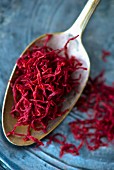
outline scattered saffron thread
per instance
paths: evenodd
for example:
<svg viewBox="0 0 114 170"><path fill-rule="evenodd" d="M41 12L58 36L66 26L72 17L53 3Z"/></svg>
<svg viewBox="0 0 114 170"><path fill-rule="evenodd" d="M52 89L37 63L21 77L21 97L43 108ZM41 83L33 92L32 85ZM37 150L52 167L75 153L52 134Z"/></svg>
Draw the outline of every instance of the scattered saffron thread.
<svg viewBox="0 0 114 170"><path fill-rule="evenodd" d="M72 143L68 144L66 140L62 143L57 141L57 139L55 141L55 136L56 138L59 136L55 134L54 135L54 141L53 139L53 135L49 140L49 144L53 141L58 143L61 144L60 151L60 157L62 157L65 153L69 153L75 155L79 155L79 150L85 145L88 150L93 151L103 146L108 146L110 141L111 143L114 139L114 85L110 86L105 83L104 75L104 71L102 71L99 75L94 78L90 77L86 86L81 96L76 105L77 110L83 112L79 114L85 114L86 118L83 120L76 119L76 120L69 123L69 126L75 140L80 142L79 146L77 146ZM63 138L65 138L64 134L63 136L62 134Z"/></svg>
<svg viewBox="0 0 114 170"><path fill-rule="evenodd" d="M106 58L111 55L111 52L104 49L102 51L102 56L101 57L104 62L107 62L107 59Z"/></svg>

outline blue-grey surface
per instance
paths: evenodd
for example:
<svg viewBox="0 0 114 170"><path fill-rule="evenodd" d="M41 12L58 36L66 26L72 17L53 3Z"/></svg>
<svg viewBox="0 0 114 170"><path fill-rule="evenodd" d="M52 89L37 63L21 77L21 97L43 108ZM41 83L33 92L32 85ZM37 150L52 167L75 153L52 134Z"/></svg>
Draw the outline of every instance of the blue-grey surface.
<svg viewBox="0 0 114 170"><path fill-rule="evenodd" d="M40 35L47 32L57 32L65 30L70 27L77 17L83 8L87 0L0 0L0 109L2 108L2 104L6 86L11 72L14 65L17 59L26 46L28 44L34 39ZM92 170L114 170L114 147L109 147L107 148L103 147L98 150L94 152L89 152L83 147L80 153L80 156L75 157L68 154L64 155L62 159L59 159L59 147L56 143L51 145L47 148L42 148L42 151L37 149L34 145L27 147L17 147L10 144L5 138L3 134L0 120L0 170L4 169L19 170L60 170L77 170L81 169ZM91 74L95 75L104 68L106 69L106 74L107 82L111 83L114 79L114 57L113 59L114 51L114 0L102 0L100 4L88 25L83 37L83 41L86 49L90 57L91 63ZM63 123L56 129L56 132L62 132L67 135L69 141L73 142L73 138L69 131L69 129L67 125L69 121L74 120L77 114L70 113ZM108 63L103 63L101 59L101 49L103 48L110 50L112 54L108 59ZM44 143L46 142L46 139L43 139Z"/></svg>

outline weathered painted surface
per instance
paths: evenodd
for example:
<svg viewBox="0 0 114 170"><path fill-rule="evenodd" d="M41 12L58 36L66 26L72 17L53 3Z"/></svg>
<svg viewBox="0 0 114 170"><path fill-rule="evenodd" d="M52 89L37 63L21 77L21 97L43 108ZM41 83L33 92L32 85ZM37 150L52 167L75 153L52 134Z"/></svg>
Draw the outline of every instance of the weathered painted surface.
<svg viewBox="0 0 114 170"><path fill-rule="evenodd" d="M62 31L66 30L75 20L81 11L85 4L86 0L81 1L77 0L11 0L0 0L0 108L1 110L3 98L6 86L11 72L16 60L27 45L34 39L40 35L47 32L51 32ZM56 170L60 169L65 170L87 169L96 170L114 170L114 147L102 148L94 152L88 152L84 147L81 151L80 156L74 157L70 155L66 155L61 159L59 159L59 145L55 144L50 145L50 147L46 148L42 148L42 151L39 151L35 146L23 147L17 147L10 144L5 138L3 134L0 121L0 170L4 169L19 170ZM84 34L83 39L84 44L90 57L91 63L91 74L94 75L98 73L102 68L106 68L106 78L109 83L114 81L114 25L114 0L103 0L100 4L90 22ZM67 123L75 118L77 114L71 113L60 126L56 129L57 133L62 131L68 136L68 140L73 142L73 138L70 133L68 128ZM108 63L102 63L100 56L102 47L111 51L112 55L108 60ZM42 141L46 142L46 138Z"/></svg>

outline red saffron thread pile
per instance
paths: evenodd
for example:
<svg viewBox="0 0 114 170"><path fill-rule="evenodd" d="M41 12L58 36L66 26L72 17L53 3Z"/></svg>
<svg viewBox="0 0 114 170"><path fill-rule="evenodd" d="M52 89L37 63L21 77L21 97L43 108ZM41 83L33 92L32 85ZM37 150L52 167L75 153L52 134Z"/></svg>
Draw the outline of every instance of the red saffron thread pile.
<svg viewBox="0 0 114 170"><path fill-rule="evenodd" d="M110 142L114 140L114 86L110 86L106 84L105 85L104 72L103 70L99 75L94 78L90 77L86 86L81 96L76 105L78 111L84 112L79 114L85 114L86 118L83 120L77 119L74 121L69 123L70 129L73 136L76 141L80 141L80 142L79 146L76 146L72 143L67 144L66 140L62 143L56 139L59 135L63 137L61 138L66 139L64 135L60 134L56 135L50 137L48 143L51 143L51 140L60 144L61 144L60 151L60 157L64 155L62 154L69 153L70 153L74 155L79 155L79 152L82 147L85 146L91 151L93 151L101 147L102 146L108 146Z"/></svg>
<svg viewBox="0 0 114 170"><path fill-rule="evenodd" d="M73 90L77 90L80 83L81 75L78 79L72 77L73 73L80 69L87 70L83 66L81 62L73 56L69 57L67 51L68 45L71 40L75 40L78 36L69 39L66 43L63 49L53 49L47 45L47 44L52 37L52 35L48 35L44 42L43 46L34 45L24 54L21 56L17 62L17 77L11 84L13 94L14 104L12 108L11 115L18 120L14 127L12 131L7 134L7 136L11 135L22 136L25 141L32 140L38 144L43 146L43 143L31 135L31 130L39 131L41 130L46 133L49 120L53 120L58 117L64 114L67 110L61 112L62 104L65 100L65 96ZM17 126L27 125L27 134L16 133Z"/></svg>

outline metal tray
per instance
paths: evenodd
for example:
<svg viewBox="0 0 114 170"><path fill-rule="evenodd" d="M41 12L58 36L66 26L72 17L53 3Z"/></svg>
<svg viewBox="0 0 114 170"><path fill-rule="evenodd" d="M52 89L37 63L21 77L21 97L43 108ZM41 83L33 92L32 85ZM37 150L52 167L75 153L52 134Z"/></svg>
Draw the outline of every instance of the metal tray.
<svg viewBox="0 0 114 170"><path fill-rule="evenodd" d="M44 33L49 32L56 32L63 31L70 27L83 8L86 0L81 1L75 0L47 0L34 0L30 1L26 0L12 0L10 1L6 0L4 1L0 0L0 108L1 110L3 98L5 90L10 74L16 60L29 42L35 38ZM18 147L14 146L7 141L4 136L2 131L1 122L0 123L0 170L6 169L9 170L60 170L114 170L114 146L107 147L103 147L93 152L89 152L86 148L82 148L79 156L73 156L68 154L64 155L60 160L59 155L59 144L52 143L48 148L43 148L40 150L33 145L28 147ZM114 79L114 60L113 56L114 52L114 24L113 20L114 16L114 0L109 1L105 0L100 3L100 4L88 25L83 37L83 42L88 53L90 57L91 65L91 73L93 77L100 72L104 67L106 71L106 77L107 83L111 83ZM67 125L69 121L74 120L77 116L79 117L78 113L74 113L73 110L64 121L54 132L62 132L67 135L68 141L73 142L73 138L71 134ZM104 48L111 51L112 55L107 59L108 61L107 63L103 63L101 56L101 50ZM43 139L44 143L45 143L47 139Z"/></svg>

